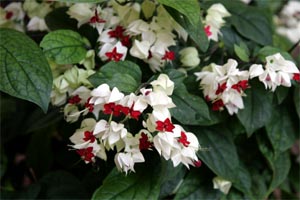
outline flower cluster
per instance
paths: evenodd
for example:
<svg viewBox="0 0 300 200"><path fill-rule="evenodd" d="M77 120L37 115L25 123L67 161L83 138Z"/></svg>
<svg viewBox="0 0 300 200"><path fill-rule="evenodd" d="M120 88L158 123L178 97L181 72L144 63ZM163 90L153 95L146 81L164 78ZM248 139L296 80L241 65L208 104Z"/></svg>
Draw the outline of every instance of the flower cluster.
<svg viewBox="0 0 300 200"><path fill-rule="evenodd" d="M229 17L230 15L230 14L222 4L218 3L219 4L214 4L207 10L207 14L204 21L205 27L205 32L209 39L210 39L217 42L218 40L218 35L222 33L220 31L221 27L225 24L225 21L222 19L225 17Z"/></svg>
<svg viewBox="0 0 300 200"><path fill-rule="evenodd" d="M206 100L212 102L212 107L213 111L222 110L225 106L231 115L238 112L238 109L243 109L244 107L242 96L244 96L244 90L248 88L249 71L241 71L237 68L238 64L235 60L229 59L227 63L223 66L212 63L211 65L206 67L202 69L202 72L195 73L197 80L201 80L200 85Z"/></svg>
<svg viewBox="0 0 300 200"><path fill-rule="evenodd" d="M118 169L125 172L134 171L134 164L146 161L141 151L155 149L167 160L171 159L175 167L181 163L187 166L200 166L201 164L197 157L196 153L199 148L199 143L196 137L193 133L185 131L180 125L172 123L169 109L175 106L170 97L174 88L174 84L167 75L161 74L158 78L150 83L151 88L140 88L138 95L131 93L127 96L121 92L115 87L111 90L107 84L103 84L99 86L91 91L83 86L74 91L65 107L65 114L67 121L73 122L78 120L80 115L86 115L90 112L94 114L95 118L85 118L82 122L81 127L71 136L72 146L86 163L95 162L96 157L101 159L106 160L106 151L112 150L116 150L115 163ZM141 123L142 129L137 133L130 133L126 127L125 123L129 118ZM101 119L98 118L101 114Z"/></svg>
<svg viewBox="0 0 300 200"><path fill-rule="evenodd" d="M208 66L203 68L201 72L196 72L195 74L198 80L200 80L200 87L203 91L206 100L212 102L212 111L222 110L226 107L230 115L237 113L239 109L243 109L244 107L242 96L246 96L244 92L249 86L248 80L257 77L264 84L266 89L272 89L273 93L278 86L291 87L291 80L299 81L299 70L293 62L288 60L285 60L280 53L276 53L276 54L266 57L266 63L264 67L260 64L255 64L251 65L250 69L241 71L237 68L238 62L230 58L227 63L222 66L213 63Z"/></svg>

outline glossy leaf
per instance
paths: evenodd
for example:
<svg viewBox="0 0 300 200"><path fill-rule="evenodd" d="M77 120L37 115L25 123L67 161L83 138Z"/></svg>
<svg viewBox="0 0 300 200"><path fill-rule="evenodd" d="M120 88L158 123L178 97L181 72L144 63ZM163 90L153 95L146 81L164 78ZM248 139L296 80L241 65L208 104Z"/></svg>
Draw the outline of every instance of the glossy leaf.
<svg viewBox="0 0 300 200"><path fill-rule="evenodd" d="M200 18L199 19L200 13L200 6L197 0L181 1L183 0L158 0L158 2L162 4L173 8L181 13L186 16L189 21L192 24L190 25L196 26L199 24Z"/></svg>
<svg viewBox="0 0 300 200"><path fill-rule="evenodd" d="M26 100L34 103L41 107L45 113L47 111L49 102L52 85L52 74L46 59L43 54L43 53L33 40L22 33L14 30L6 29L1 29L0 32L1 37L0 44L0 90L7 93L12 96Z"/></svg>
<svg viewBox="0 0 300 200"><path fill-rule="evenodd" d="M231 23L241 35L259 44L264 45L268 45L272 44L272 27L271 27L269 19L265 13L266 11L265 10L261 10L258 8L247 6L239 2L230 2L230 3L225 1L225 5L231 15L230 20Z"/></svg>
<svg viewBox="0 0 300 200"><path fill-rule="evenodd" d="M49 58L53 60L58 64L71 64L78 63L85 58L87 50L86 51L85 45L86 47L86 42L82 36L76 32L75 32L71 30L58 30L51 32L46 35L41 42L40 45L43 49L45 55Z"/></svg>
<svg viewBox="0 0 300 200"><path fill-rule="evenodd" d="M130 93L131 92L135 92L138 88L140 86L141 80L141 71L139 67L139 66L132 62L128 61L122 61L118 62L110 62L105 65L100 69L98 73L93 74L89 79L89 80L93 85L95 87L99 86L100 84L107 83L112 89L112 87L116 87L121 91Z"/></svg>
<svg viewBox="0 0 300 200"><path fill-rule="evenodd" d="M282 50L271 46L267 46L263 47L263 48L259 50L258 54L259 58L264 62L266 57L274 54L279 53L286 59L293 61L293 59L290 54L285 51Z"/></svg>
<svg viewBox="0 0 300 200"><path fill-rule="evenodd" d="M198 150L198 155L203 162L216 174L226 179L231 181L235 181L237 177L236 173L239 167L239 160L236 149L229 131L223 127L219 126L213 127L193 127L188 131L195 133L199 141L201 148L199 152Z"/></svg>
<svg viewBox="0 0 300 200"><path fill-rule="evenodd" d="M289 114L289 112L287 108L283 105L273 110L272 116L270 120L266 125L266 131L274 150L276 154L277 153L283 152L289 149L293 144L295 140L296 131L294 127L293 120Z"/></svg>
<svg viewBox="0 0 300 200"><path fill-rule="evenodd" d="M206 177L206 173L204 175L203 168L199 169L192 169L183 181L175 196L174 200L185 199L192 199L190 200L197 199L219 199L221 195L221 194L222 193L217 190L213 189L213 185L211 181L212 177Z"/></svg>
<svg viewBox="0 0 300 200"><path fill-rule="evenodd" d="M172 97L172 99L176 107L171 109L172 116L177 120L183 124L186 125L205 125L208 120L210 119L208 107L206 103L203 99L198 96L188 93L184 84L180 84L174 91Z"/></svg>
<svg viewBox="0 0 300 200"><path fill-rule="evenodd" d="M235 44L234 45L234 50L236 54L241 60L245 62L249 62L249 50L248 50L246 45L242 46L241 44L240 46Z"/></svg>
<svg viewBox="0 0 300 200"><path fill-rule="evenodd" d="M251 84L251 89L246 90L246 95L247 95L244 99L243 97L244 103L244 109L239 110L238 115L237 113L238 118L245 128L248 136L251 136L253 132L260 128L262 128L270 119L272 115L272 93L265 90L263 85L262 83L254 84L254 82L252 86Z"/></svg>
<svg viewBox="0 0 300 200"><path fill-rule="evenodd" d="M151 168L143 169L139 168L139 172L138 170L137 173L131 173L126 176L118 171L114 168L104 181L102 186L93 193L92 199L101 199L105 200L116 199L157 199L159 195L160 181L161 176L159 172L155 173L156 171L155 166Z"/></svg>

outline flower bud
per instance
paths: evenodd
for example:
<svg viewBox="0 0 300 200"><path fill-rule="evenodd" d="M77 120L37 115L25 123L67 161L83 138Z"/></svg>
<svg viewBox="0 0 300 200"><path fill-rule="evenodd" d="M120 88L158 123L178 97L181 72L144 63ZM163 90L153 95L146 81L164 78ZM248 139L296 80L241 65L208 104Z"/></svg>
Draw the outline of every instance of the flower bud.
<svg viewBox="0 0 300 200"><path fill-rule="evenodd" d="M141 42L137 40L135 40L133 45L131 49L130 48L130 53L131 55L140 59L147 59L149 55L150 43L147 41L143 41Z"/></svg>
<svg viewBox="0 0 300 200"><path fill-rule="evenodd" d="M228 193L230 189L232 184L231 182L224 179L220 177L216 177L214 178L213 179L213 185L214 189L218 189L225 194L229 194Z"/></svg>
<svg viewBox="0 0 300 200"><path fill-rule="evenodd" d="M199 58L197 49L194 47L188 47L183 49L179 52L180 56L180 60L183 66L188 67L195 67L200 64L200 60Z"/></svg>

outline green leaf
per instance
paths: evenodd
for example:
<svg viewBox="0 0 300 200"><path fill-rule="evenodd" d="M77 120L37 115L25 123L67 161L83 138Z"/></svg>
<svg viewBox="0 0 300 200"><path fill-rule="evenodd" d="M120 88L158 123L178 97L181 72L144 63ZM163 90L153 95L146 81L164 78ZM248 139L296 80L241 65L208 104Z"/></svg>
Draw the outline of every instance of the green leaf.
<svg viewBox="0 0 300 200"><path fill-rule="evenodd" d="M266 137L261 133L256 135L258 145L260 150L266 159L268 163L268 165L272 171L273 172L272 179L269 185L268 190L265 194L263 199L266 199L272 191L276 188L285 180L288 175L291 166L290 157L288 151L283 152L279 154L275 154L272 150L271 144L268 142Z"/></svg>
<svg viewBox="0 0 300 200"><path fill-rule="evenodd" d="M1 40L0 41L0 90L7 93L12 96L26 100L36 104L42 108L44 112L47 112L53 80L51 71L47 61L42 52L35 42L29 38L24 34L14 30L6 29L0 29Z"/></svg>
<svg viewBox="0 0 300 200"><path fill-rule="evenodd" d="M100 200L117 199L158 199L160 186L161 174L158 172L157 167L152 166L145 169L140 168L136 169L136 173L131 173L126 176L115 168L111 172L105 179L102 186L93 193L92 199L102 199Z"/></svg>
<svg viewBox="0 0 300 200"><path fill-rule="evenodd" d="M229 136L231 134L225 127L219 126L215 126L211 127L193 127L188 130L195 133L199 141L201 148L197 153L201 160L216 174L230 181L235 182L237 175L236 173L239 167L239 160L235 146L233 142L233 138Z"/></svg>
<svg viewBox="0 0 300 200"><path fill-rule="evenodd" d="M193 27L199 25L200 17L200 6L198 1L196 0L190 0L186 1L178 0L158 0L158 2L162 4L170 7L173 8L178 11L182 14L185 15Z"/></svg>
<svg viewBox="0 0 300 200"><path fill-rule="evenodd" d="M43 177L40 181L42 188L39 198L44 199L87 199L88 195L84 187L77 178L70 173L65 171L52 171Z"/></svg>
<svg viewBox="0 0 300 200"><path fill-rule="evenodd" d="M290 54L285 51L281 50L281 49L269 46L264 46L266 47L261 48L258 53L258 57L263 61L265 61L265 58L268 56L278 53L280 53L285 59L293 61L293 59Z"/></svg>
<svg viewBox="0 0 300 200"><path fill-rule="evenodd" d="M238 45L234 44L234 50L236 54L241 60L245 62L249 62L249 51L246 45L244 44Z"/></svg>
<svg viewBox="0 0 300 200"><path fill-rule="evenodd" d="M296 130L294 128L293 121L288 110L285 106L281 105L274 109L270 120L266 125L266 131L275 152L276 153L284 152L285 151L289 149L293 144L296 138L295 137Z"/></svg>
<svg viewBox="0 0 300 200"><path fill-rule="evenodd" d="M231 15L230 20L231 23L241 35L262 45L272 45L272 30L271 23L269 20L267 15L265 14L266 10L261 10L258 8L248 6L239 2L235 2L221 1L229 11Z"/></svg>
<svg viewBox="0 0 300 200"><path fill-rule="evenodd" d="M185 125L206 125L210 118L208 106L204 100L198 96L188 93L184 84L180 84L174 91L172 97L172 99L176 107L171 109L172 116L181 123Z"/></svg>
<svg viewBox="0 0 300 200"><path fill-rule="evenodd" d="M273 96L271 92L266 91L261 83L255 84L250 83L251 87L251 89L246 90L246 95L248 95L244 98L244 109L238 110L240 111L236 114L238 118L245 128L248 136L249 138L252 134L252 133L258 129L263 127L270 119L272 115L272 98Z"/></svg>
<svg viewBox="0 0 300 200"><path fill-rule="evenodd" d="M49 33L44 37L40 44L40 45L43 49L45 55L49 58L53 60L58 64L71 64L78 63L85 58L87 50L86 51L85 45L86 47L86 42L82 36L76 32L75 32L71 30L58 30Z"/></svg>
<svg viewBox="0 0 300 200"><path fill-rule="evenodd" d="M193 25L193 23L185 16L183 16L178 12L174 9L169 7L166 7L166 8L169 13L188 33L190 37L196 45L202 52L206 52L209 46L209 41L207 36L204 30L204 26L201 20L196 21L197 25ZM184 3L187 2L189 1L185 1Z"/></svg>
<svg viewBox="0 0 300 200"><path fill-rule="evenodd" d="M293 96L295 107L296 107L296 111L298 115L299 119L300 117L300 87L295 87L294 94L294 98Z"/></svg>
<svg viewBox="0 0 300 200"><path fill-rule="evenodd" d="M55 0L59 2L74 3L99 3L107 1L108 0Z"/></svg>
<svg viewBox="0 0 300 200"><path fill-rule="evenodd" d="M212 178L213 177L207 177L207 170L203 171L203 167L199 169L192 169L184 180L179 189L174 199L176 200L185 199L192 199L190 200L199 199L219 199L222 193L217 190L213 189Z"/></svg>
<svg viewBox="0 0 300 200"><path fill-rule="evenodd" d="M287 87L280 86L276 88L275 93L277 99L277 103L280 104L283 102L288 95L289 91L289 88Z"/></svg>
<svg viewBox="0 0 300 200"><path fill-rule="evenodd" d="M103 66L99 71L99 72L94 74L87 79L92 83L92 84L95 88L101 84L107 83L110 87L116 87L121 91L129 93L131 92L135 92L138 88L141 82L141 71L139 67L139 66L132 62L128 61L122 61L118 62L110 62Z"/></svg>
<svg viewBox="0 0 300 200"><path fill-rule="evenodd" d="M70 18L70 16L65 12L67 12L69 8L67 7L61 7L53 10L53 11L46 15L45 20L46 23L48 28L52 31L62 29L70 29L76 31L77 29L77 20Z"/></svg>

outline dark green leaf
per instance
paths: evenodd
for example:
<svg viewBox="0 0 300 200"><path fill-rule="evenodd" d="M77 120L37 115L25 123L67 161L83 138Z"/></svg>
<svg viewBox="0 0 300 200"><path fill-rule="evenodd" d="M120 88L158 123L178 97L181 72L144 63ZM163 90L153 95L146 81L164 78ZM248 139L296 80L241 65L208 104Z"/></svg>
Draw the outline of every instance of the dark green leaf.
<svg viewBox="0 0 300 200"><path fill-rule="evenodd" d="M174 83L174 87L175 89L179 86L180 86L183 81L186 77L187 76L183 73L177 70L173 69L169 70L165 71L165 72L168 76Z"/></svg>
<svg viewBox="0 0 300 200"><path fill-rule="evenodd" d="M219 199L221 195L221 194L222 193L217 190L213 189L212 178L213 177L206 177L206 173L205 175L202 168L198 169L192 169L184 180L177 193L176 192L175 200L188 199L192 200L197 199Z"/></svg>
<svg viewBox="0 0 300 200"><path fill-rule="evenodd" d="M158 2L162 4L173 8L181 13L187 17L192 26L197 26L199 25L200 17L200 6L198 1L196 0L183 1L181 0L158 0Z"/></svg>
<svg viewBox="0 0 300 200"><path fill-rule="evenodd" d="M238 115L237 113L238 118L245 128L247 133L249 137L251 136L253 132L262 127L269 121L272 115L272 96L273 96L271 92L266 91L261 83L256 84L252 83L254 84L251 84L251 89L246 90L246 95L248 95L244 98L244 109L239 110Z"/></svg>
<svg viewBox="0 0 300 200"><path fill-rule="evenodd" d="M52 74L47 61L39 47L35 44L36 43L24 34L14 30L6 29L1 29L0 32L1 37L0 44L0 90L9 94L15 97L27 100L33 102L42 108L45 113L47 111L49 102L52 85Z"/></svg>
<svg viewBox="0 0 300 200"><path fill-rule="evenodd" d="M88 197L83 185L82 185L78 179L68 172L64 171L54 171L49 173L40 180L40 183L42 187L42 191L39 196L40 199L87 199Z"/></svg>
<svg viewBox="0 0 300 200"><path fill-rule="evenodd" d="M285 151L290 148L293 144L296 138L295 137L296 130L294 129L293 120L290 115L288 109L284 106L282 105L273 110L272 116L270 120L266 125L266 130L271 143L275 152L276 153L280 153Z"/></svg>
<svg viewBox="0 0 300 200"><path fill-rule="evenodd" d="M234 44L238 44L242 42L243 40L243 39L233 28L226 26L225 26L221 28L221 30L223 37L224 44L226 48L232 55L234 51Z"/></svg>
<svg viewBox="0 0 300 200"><path fill-rule="evenodd" d="M188 32L189 36L200 50L203 52L206 52L209 46L209 41L207 36L204 30L204 25L203 25L201 20L199 20L197 21L197 25L193 25L186 16L183 16L178 12L174 9L169 7L166 7L171 16Z"/></svg>
<svg viewBox="0 0 300 200"><path fill-rule="evenodd" d="M176 107L171 109L172 116L181 123L187 125L206 125L207 121L210 119L208 107L204 100L198 96L188 93L184 84L180 84L174 91L172 97L172 99Z"/></svg>
<svg viewBox="0 0 300 200"><path fill-rule="evenodd" d="M110 62L105 65L100 69L98 73L93 74L89 79L89 80L93 85L95 87L100 86L98 85L106 83L111 87L117 87L120 91L127 92L135 92L138 88L140 84L141 80L141 71L139 67L139 66L132 62L128 61L123 61L119 62Z"/></svg>
<svg viewBox="0 0 300 200"><path fill-rule="evenodd" d="M268 197L270 193L284 181L288 175L290 167L291 166L289 153L287 151L279 154L275 154L272 150L271 144L269 144L266 137L265 137L261 134L257 134L256 136L259 147L260 150L266 159L269 165L269 166L273 173L271 183L269 184L268 191L264 194L264 199Z"/></svg>
<svg viewBox="0 0 300 200"><path fill-rule="evenodd" d="M300 87L295 87L294 94L294 103L296 108L296 112L297 112L299 119L300 117Z"/></svg>
<svg viewBox="0 0 300 200"><path fill-rule="evenodd" d="M232 24L241 35L262 45L271 45L272 43L272 32L271 23L265 13L266 11L265 10L261 10L257 8L244 5L238 2L239 3L231 2L226 2L225 5L231 14L230 21Z"/></svg>
<svg viewBox="0 0 300 200"><path fill-rule="evenodd" d="M223 177L225 179L230 181L235 182L237 175L236 173L239 167L239 160L235 146L232 137L230 137L230 132L224 127L218 126L213 127L194 127L189 130L194 133L195 133L199 141L201 148L198 154L200 158L213 172L219 176Z"/></svg>
<svg viewBox="0 0 300 200"><path fill-rule="evenodd" d="M48 14L46 15L45 20L46 23L48 28L52 31L62 29L70 29L76 31L77 29L77 21L74 19L70 18L70 16L65 12L67 12L69 8L67 7L61 7L54 10Z"/></svg>
<svg viewBox="0 0 300 200"><path fill-rule="evenodd" d="M92 199L102 199L100 200L115 199L157 199L159 195L160 181L162 175L157 170L158 168L152 166L151 168L143 169L140 168L136 170L138 172L129 174L126 176L122 173L116 170L116 168L112 170L112 172L108 175L104 181L102 186L94 192Z"/></svg>
<svg viewBox="0 0 300 200"><path fill-rule="evenodd" d="M105 0L56 0L60 2L75 3L99 3L107 1Z"/></svg>
<svg viewBox="0 0 300 200"><path fill-rule="evenodd" d="M293 59L290 55L290 54L285 51L282 50L274 47L268 46L267 46L263 47L263 48L259 50L258 54L259 58L264 62L266 57L274 54L279 53L286 59L293 61Z"/></svg>
<svg viewBox="0 0 300 200"><path fill-rule="evenodd" d="M275 94L277 98L277 103L280 104L284 101L287 96L289 92L289 88L281 86L279 87L277 87L275 91Z"/></svg>
<svg viewBox="0 0 300 200"><path fill-rule="evenodd" d="M75 32L71 30L58 30L49 33L44 37L40 44L40 45L43 49L45 55L49 58L53 60L58 64L71 64L78 63L85 58L87 50L86 51L85 45L86 47L86 42L82 36L76 32Z"/></svg>

